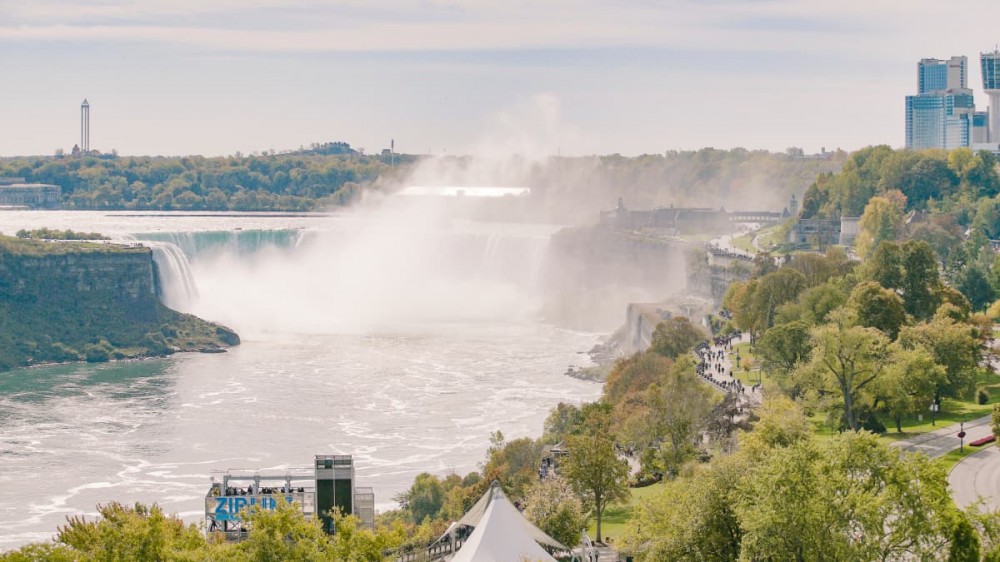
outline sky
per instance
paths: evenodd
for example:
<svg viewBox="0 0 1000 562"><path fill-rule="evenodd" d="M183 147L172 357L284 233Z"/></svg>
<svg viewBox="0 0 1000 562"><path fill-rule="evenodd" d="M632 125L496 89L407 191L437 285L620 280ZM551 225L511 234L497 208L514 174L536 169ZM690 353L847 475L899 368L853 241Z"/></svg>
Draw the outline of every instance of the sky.
<svg viewBox="0 0 1000 562"><path fill-rule="evenodd" d="M372 153L388 147L393 138L398 152L425 154L523 153L577 155L618 153L628 155L710 147L780 150L799 146L808 153L886 143L897 148L904 144L904 95L915 93L917 60L967 55L978 108L985 109L977 55L1000 44L1000 0L614 0L139 0L0 0L0 156L50 154L80 142L79 104L87 97L91 105L91 147L127 155L222 155L295 149L314 142L344 141Z"/></svg>

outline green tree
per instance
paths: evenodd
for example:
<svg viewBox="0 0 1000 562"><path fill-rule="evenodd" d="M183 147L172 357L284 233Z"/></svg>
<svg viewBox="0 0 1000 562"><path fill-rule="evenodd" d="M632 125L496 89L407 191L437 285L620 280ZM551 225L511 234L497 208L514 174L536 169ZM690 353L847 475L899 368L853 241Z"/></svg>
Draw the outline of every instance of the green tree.
<svg viewBox="0 0 1000 562"><path fill-rule="evenodd" d="M864 260L882 241L894 241L901 235L904 222L903 208L895 202L886 197L877 196L871 198L867 204L865 210L860 219L859 230L856 241L857 252Z"/></svg>
<svg viewBox="0 0 1000 562"><path fill-rule="evenodd" d="M582 530L586 527L587 515L582 503L566 480L557 475L538 482L525 499L526 507L524 511L525 517L547 534L561 543L571 548L579 543Z"/></svg>
<svg viewBox="0 0 1000 562"><path fill-rule="evenodd" d="M613 442L604 436L596 435L571 436L568 441L569 455L563 462L562 473L577 493L582 495L593 508L596 519L596 530L599 540L602 536L602 518L605 510L609 504L625 500L630 496L627 484L629 472L628 463L615 454Z"/></svg>
<svg viewBox="0 0 1000 562"><path fill-rule="evenodd" d="M330 536L323 531L321 521L317 518L306 519L297 506L286 503L282 498L274 510L263 510L253 506L244 518L244 523L251 530L246 539L236 544L233 549L237 559L258 562L265 562L277 560L288 561L332 561L337 560L331 548Z"/></svg>
<svg viewBox="0 0 1000 562"><path fill-rule="evenodd" d="M627 547L636 552L639 561L739 561L743 531L735 510L738 487L743 479L750 475L752 467L743 456L728 456L713 462L711 466L694 474L669 481L661 485L661 490L637 506L627 526L623 539Z"/></svg>
<svg viewBox="0 0 1000 562"><path fill-rule="evenodd" d="M425 472L417 475L412 485L407 491L400 494L395 498L410 516L412 522L418 524L429 518L432 519L436 518L444 503L444 490L440 479L436 476Z"/></svg>
<svg viewBox="0 0 1000 562"><path fill-rule="evenodd" d="M903 301L896 293L872 281L867 281L859 284L852 291L849 302L849 307L856 313L858 321L862 326L875 328L881 331L891 339L896 339L900 329L906 322L906 314Z"/></svg>
<svg viewBox="0 0 1000 562"><path fill-rule="evenodd" d="M935 363L933 355L921 346L909 350L895 343L890 349L889 359L876 384L874 392L878 398L884 405L887 412L894 421L898 433L902 432L902 417L926 411L935 399L939 388L947 382L945 368Z"/></svg>
<svg viewBox="0 0 1000 562"><path fill-rule="evenodd" d="M973 326L957 321L946 314L936 316L929 322L910 327L905 327L900 331L899 341L904 348L913 349L922 346L933 354L935 363L945 367L946 379L939 390L943 396L962 397L969 395L973 391L980 357L980 345Z"/></svg>
<svg viewBox="0 0 1000 562"><path fill-rule="evenodd" d="M991 418L991 424L992 430L994 435L1000 435L1000 404L995 404L992 411ZM999 448L1000 446L1000 439L996 443Z"/></svg>
<svg viewBox="0 0 1000 562"><path fill-rule="evenodd" d="M855 320L848 311L841 310L833 313L829 324L817 327L812 332L813 349L810 362L802 367L804 373L820 391L839 395L843 401L845 423L849 429L860 430L860 422L857 414L860 400L867 387L874 382L881 372L881 364L888 341L885 335L875 329L855 325Z"/></svg>
<svg viewBox="0 0 1000 562"><path fill-rule="evenodd" d="M676 316L660 322L656 327L652 335L651 350L659 354L673 359L684 353L690 352L696 344L706 339L706 335L686 317Z"/></svg>
<svg viewBox="0 0 1000 562"><path fill-rule="evenodd" d="M957 285L958 290L967 298L973 311L983 311L996 299L996 293L987 276L979 267L974 266L966 267L959 277Z"/></svg>
<svg viewBox="0 0 1000 562"><path fill-rule="evenodd" d="M201 532L193 525L187 525L179 517L166 515L157 505L149 506L138 503L131 507L116 502L97 506L99 517L92 521L76 516L69 517L66 525L60 527L55 541L77 556L90 560L150 562L171 559L198 558L200 553L207 549L207 543ZM56 552L66 552L57 548Z"/></svg>
<svg viewBox="0 0 1000 562"><path fill-rule="evenodd" d="M914 241L908 241L902 245L902 265L903 273L901 285L902 294L908 313L921 320L929 318L933 315L940 303L941 282L936 259L932 250L926 242Z"/></svg>
<svg viewBox="0 0 1000 562"><path fill-rule="evenodd" d="M768 330L758 343L756 348L757 354L761 359L761 367L768 373L787 375L801 362L807 359L811 349L809 328L803 321L794 321L784 324L779 324Z"/></svg>

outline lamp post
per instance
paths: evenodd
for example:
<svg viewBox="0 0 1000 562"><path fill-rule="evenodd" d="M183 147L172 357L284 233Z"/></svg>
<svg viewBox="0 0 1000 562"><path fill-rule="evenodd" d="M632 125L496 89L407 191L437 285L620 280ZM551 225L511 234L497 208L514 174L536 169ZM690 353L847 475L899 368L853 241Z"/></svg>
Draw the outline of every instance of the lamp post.
<svg viewBox="0 0 1000 562"><path fill-rule="evenodd" d="M960 452L964 452L964 436L965 438L966 434L964 431L964 422L961 422L960 427L960 432L957 434L960 439Z"/></svg>
<svg viewBox="0 0 1000 562"><path fill-rule="evenodd" d="M937 400L931 403L930 409L932 413L932 426L936 426L936 413L940 410L940 406Z"/></svg>

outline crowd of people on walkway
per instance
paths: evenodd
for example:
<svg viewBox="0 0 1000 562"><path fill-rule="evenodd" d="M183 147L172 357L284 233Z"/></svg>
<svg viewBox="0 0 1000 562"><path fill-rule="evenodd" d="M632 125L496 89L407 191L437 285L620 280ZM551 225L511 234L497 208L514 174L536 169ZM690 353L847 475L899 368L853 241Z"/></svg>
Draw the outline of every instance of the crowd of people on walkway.
<svg viewBox="0 0 1000 562"><path fill-rule="evenodd" d="M697 374L707 381L724 391L743 395L747 395L747 387L733 375L733 369L731 364L727 364L727 354L732 354L734 350L733 344L742 338L742 331L735 331L728 334L716 336L711 340L702 343L695 347L695 352L699 359L699 363L696 368ZM751 394L756 393L760 387L759 383L752 385L749 389Z"/></svg>

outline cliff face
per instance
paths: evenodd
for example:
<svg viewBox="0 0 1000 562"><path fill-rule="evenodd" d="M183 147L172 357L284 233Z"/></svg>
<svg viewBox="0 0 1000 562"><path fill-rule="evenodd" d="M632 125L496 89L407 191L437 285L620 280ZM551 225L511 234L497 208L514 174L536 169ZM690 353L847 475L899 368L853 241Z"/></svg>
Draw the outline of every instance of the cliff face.
<svg viewBox="0 0 1000 562"><path fill-rule="evenodd" d="M154 274L151 250L143 247L77 243L41 243L2 238L0 242L0 369L51 361L104 361L109 359L163 355L178 351L217 351L240 342L238 336L226 328L168 309L159 302L154 293Z"/></svg>
<svg viewBox="0 0 1000 562"><path fill-rule="evenodd" d="M585 329L609 331L622 324L625 319L623 311L628 302L658 302L686 288L684 253L688 246L682 241L641 236L634 233L599 227L587 228L565 229L553 236L545 271L546 315L550 320Z"/></svg>

